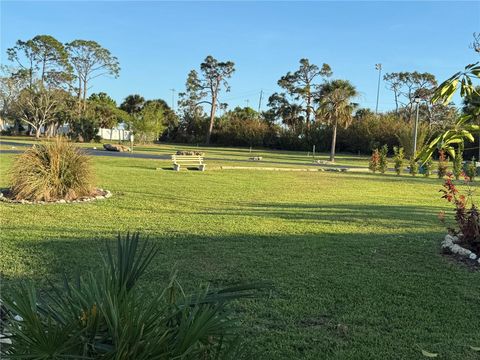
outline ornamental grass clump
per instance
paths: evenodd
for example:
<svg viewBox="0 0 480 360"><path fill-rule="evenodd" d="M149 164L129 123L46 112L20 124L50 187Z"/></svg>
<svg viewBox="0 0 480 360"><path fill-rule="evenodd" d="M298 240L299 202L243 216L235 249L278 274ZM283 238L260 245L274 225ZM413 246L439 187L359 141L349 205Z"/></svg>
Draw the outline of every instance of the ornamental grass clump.
<svg viewBox="0 0 480 360"><path fill-rule="evenodd" d="M92 170L89 157L72 143L60 138L58 138L51 142L32 146L16 159L11 170L11 181L12 185L10 191L13 198L19 200L39 201L72 200L80 197L92 195L94 191Z"/></svg>

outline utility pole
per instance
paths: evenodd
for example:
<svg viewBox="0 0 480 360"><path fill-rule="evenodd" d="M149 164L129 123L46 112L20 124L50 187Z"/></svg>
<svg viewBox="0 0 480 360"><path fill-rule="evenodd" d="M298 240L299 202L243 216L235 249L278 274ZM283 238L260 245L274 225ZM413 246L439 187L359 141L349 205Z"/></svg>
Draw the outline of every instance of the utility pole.
<svg viewBox="0 0 480 360"><path fill-rule="evenodd" d="M418 126L419 114L420 100L422 100L418 97L416 97L415 96L414 101L417 105L416 112L416 117L414 127L414 132L413 153L413 157L417 156L416 155L417 147L417 138Z"/></svg>
<svg viewBox="0 0 480 360"><path fill-rule="evenodd" d="M249 99L247 99L245 100L246 104L247 109L249 106Z"/></svg>
<svg viewBox="0 0 480 360"><path fill-rule="evenodd" d="M262 100L263 94L263 90L260 91L259 102L258 109L258 113L260 113Z"/></svg>
<svg viewBox="0 0 480 360"><path fill-rule="evenodd" d="M381 78L382 64L380 63L376 64L375 65L375 69L378 70L378 81L377 92L376 103L376 107L375 114L379 113L378 112L379 95Z"/></svg>
<svg viewBox="0 0 480 360"><path fill-rule="evenodd" d="M172 111L175 112L175 101L174 103L175 95L175 89L170 89L171 92L172 90L172 103L171 108L172 106Z"/></svg>

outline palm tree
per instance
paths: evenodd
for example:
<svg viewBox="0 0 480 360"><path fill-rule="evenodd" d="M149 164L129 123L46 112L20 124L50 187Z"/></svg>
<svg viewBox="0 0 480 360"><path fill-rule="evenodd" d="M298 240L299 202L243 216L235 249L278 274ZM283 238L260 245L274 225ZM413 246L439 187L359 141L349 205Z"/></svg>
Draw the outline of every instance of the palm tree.
<svg viewBox="0 0 480 360"><path fill-rule="evenodd" d="M358 96L358 93L355 87L347 80L333 80L325 83L320 88L318 101L320 106L318 111L321 118L325 120L327 124L332 125L333 129L330 159L331 163L335 161L335 152L336 146L337 128L339 125L346 128L351 124L353 117L352 115L353 111L358 105L351 100Z"/></svg>

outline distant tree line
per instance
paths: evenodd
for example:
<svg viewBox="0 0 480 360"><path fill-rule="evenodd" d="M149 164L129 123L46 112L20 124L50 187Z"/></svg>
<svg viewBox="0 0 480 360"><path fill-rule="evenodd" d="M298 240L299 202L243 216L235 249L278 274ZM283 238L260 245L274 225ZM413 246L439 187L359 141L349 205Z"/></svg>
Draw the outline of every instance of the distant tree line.
<svg viewBox="0 0 480 360"><path fill-rule="evenodd" d="M184 91L179 94L178 109L175 113L163 99L146 99L138 94L128 95L120 105L104 92L88 94L94 79L103 76L119 77L120 71L119 61L109 50L92 40L74 40L64 44L49 35L39 35L27 41L18 40L15 45L7 50L9 65L2 65L0 81L0 122L12 125L6 132L15 133L25 132L37 136L54 136L60 127L68 124L71 137L79 141L91 141L96 139L99 128L113 128L121 124L135 133L138 141L145 142L160 141L243 146L266 147L308 151L314 144L319 151L330 151L333 162L336 151L366 153L385 144L392 150L395 146L403 146L408 157L412 152L413 126L418 105L420 121L418 147L452 124L461 112L474 113L479 106L478 94L465 99L462 109L450 104L432 103L431 99L438 84L434 74L414 72L394 72L385 74L383 79L393 98L395 109L377 114L358 105L359 92L348 80L334 79L332 67L325 63L316 66L307 59L300 59L298 68L280 77L277 83L280 90L268 97L267 110L258 112L249 107L229 109L222 99L223 94L230 91L229 79L235 74L235 64L231 61L220 61L208 55L197 69L188 73Z"/></svg>

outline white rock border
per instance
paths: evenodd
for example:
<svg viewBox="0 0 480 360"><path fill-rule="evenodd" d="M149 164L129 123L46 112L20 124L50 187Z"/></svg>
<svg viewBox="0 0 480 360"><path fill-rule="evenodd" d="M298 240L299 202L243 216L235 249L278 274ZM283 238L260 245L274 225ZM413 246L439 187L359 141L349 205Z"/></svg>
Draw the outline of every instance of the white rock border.
<svg viewBox="0 0 480 360"><path fill-rule="evenodd" d="M480 258L478 254L476 254L470 250L462 247L463 246L458 245L459 237L449 234L447 234L441 244L442 249L450 251L452 253L460 256L469 258L471 260L476 261L480 266Z"/></svg>
<svg viewBox="0 0 480 360"><path fill-rule="evenodd" d="M55 204L78 203L84 203L93 201L98 200L103 200L112 197L112 191L102 189L97 187L96 192L97 194L100 193L101 195L96 195L87 197L81 197L77 199L72 200L68 200L62 199L54 201L40 201L18 200L14 200L9 198L4 195L4 191L9 189L0 189L0 202L3 202L15 204L43 205L50 204Z"/></svg>

